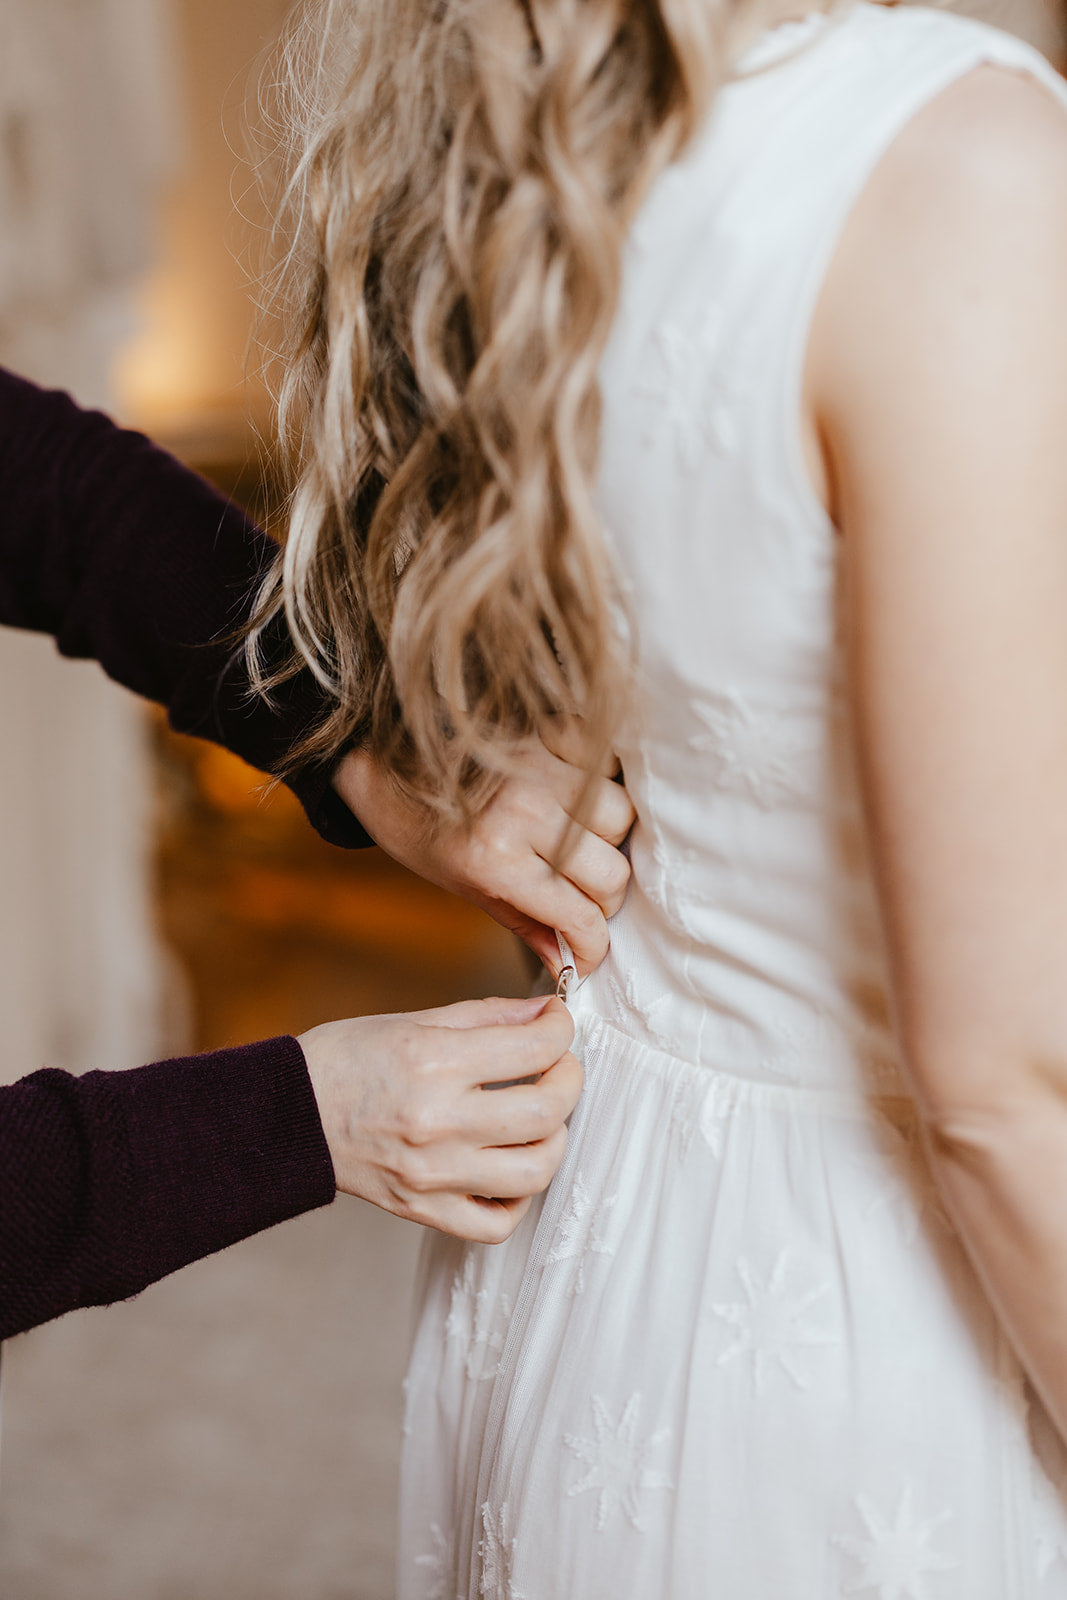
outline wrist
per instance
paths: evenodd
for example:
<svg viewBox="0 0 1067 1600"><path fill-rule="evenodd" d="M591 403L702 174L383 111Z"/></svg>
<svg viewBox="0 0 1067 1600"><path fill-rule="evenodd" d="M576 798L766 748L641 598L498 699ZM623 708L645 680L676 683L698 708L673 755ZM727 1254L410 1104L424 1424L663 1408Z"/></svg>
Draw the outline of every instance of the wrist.
<svg viewBox="0 0 1067 1600"><path fill-rule="evenodd" d="M296 1038L302 1052L323 1135L334 1171L335 1182L339 1184L340 1127L338 1113L337 1075L325 1035L325 1027L312 1029Z"/></svg>

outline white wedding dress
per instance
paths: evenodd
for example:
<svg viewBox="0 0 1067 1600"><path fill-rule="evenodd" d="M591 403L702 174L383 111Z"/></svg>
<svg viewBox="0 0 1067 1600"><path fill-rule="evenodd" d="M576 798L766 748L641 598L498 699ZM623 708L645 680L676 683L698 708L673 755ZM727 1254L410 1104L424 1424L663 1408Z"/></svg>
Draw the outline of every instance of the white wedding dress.
<svg viewBox="0 0 1067 1600"><path fill-rule="evenodd" d="M632 844L633 882L605 964L571 999L587 1080L561 1173L506 1246L480 1247L435 1237L428 1243L408 1390L399 1589L401 1600L1026 1600L1067 1597L1067 1463L945 1217L916 1142L916 1121L887 1022L886 974L857 798L837 643L837 538L805 475L799 428L801 377L809 322L829 257L856 196L904 123L944 88L984 61L1032 73L1067 104L1067 89L1035 52L994 30L943 13L857 4L849 12L779 28L759 41L694 146L653 188L628 247L623 298L602 373L605 399L600 504L634 614L640 697L619 751L638 816Z"/></svg>

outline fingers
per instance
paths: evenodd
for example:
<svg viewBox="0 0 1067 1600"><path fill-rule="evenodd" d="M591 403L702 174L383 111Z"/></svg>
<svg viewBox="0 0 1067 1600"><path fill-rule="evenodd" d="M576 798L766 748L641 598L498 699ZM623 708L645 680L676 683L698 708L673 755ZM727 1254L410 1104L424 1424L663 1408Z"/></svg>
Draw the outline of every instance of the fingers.
<svg viewBox="0 0 1067 1600"><path fill-rule="evenodd" d="M550 969L558 973L560 962L555 937L550 933L546 938L543 930L560 929L575 953L583 974L598 966L609 948L609 934L604 914L599 904L531 847L492 883L492 892L480 902L493 917L525 939Z"/></svg>
<svg viewBox="0 0 1067 1600"><path fill-rule="evenodd" d="M602 778L597 783L592 796L587 822L587 828L611 845L618 846L623 842L634 823L636 812L629 795L623 785Z"/></svg>
<svg viewBox="0 0 1067 1600"><path fill-rule="evenodd" d="M403 1123L404 1143L413 1156L409 1181L430 1177L434 1186L469 1191L475 1183L477 1170L468 1164L486 1150L539 1144L557 1134L577 1105L583 1085L582 1068L569 1051L539 1077L505 1081L505 1087L474 1085L463 1092L435 1096L422 1108L411 1107Z"/></svg>
<svg viewBox="0 0 1067 1600"><path fill-rule="evenodd" d="M462 1239L489 1244L503 1243L515 1230L530 1208L531 1199L505 1200L447 1194L425 1209L424 1214L416 1215L398 1203L397 1211L411 1220Z"/></svg>
<svg viewBox="0 0 1067 1600"><path fill-rule="evenodd" d="M620 844L634 822L635 810L623 785L612 780L608 772L594 778L591 784L588 759L570 759L536 739L523 753L519 771L507 781L483 816L493 830L507 827L509 820L517 823L520 831L527 834L531 823L558 825L548 800L553 796L568 819L581 815L582 824L613 844ZM617 770L618 763L612 756L611 767Z"/></svg>
<svg viewBox="0 0 1067 1600"><path fill-rule="evenodd" d="M593 747L587 733L586 726L579 718L559 715L550 719L542 731L541 740L545 747L563 761L586 772L590 771L595 763L606 777L613 777L619 769L619 761L613 752L602 752L598 761L598 753Z"/></svg>
<svg viewBox="0 0 1067 1600"><path fill-rule="evenodd" d="M465 1111L465 1127L471 1142L483 1148L539 1143L555 1134L565 1123L577 1105L583 1086L583 1073L577 1059L569 1052L536 1082L515 1084L496 1091L485 1090L473 1091Z"/></svg>
<svg viewBox="0 0 1067 1600"><path fill-rule="evenodd" d="M558 1168L566 1143L566 1122L581 1092L582 1071L569 1050L575 1027L565 1006L553 996L527 1001L471 1002L418 1015L357 1018L321 1025L299 1037L339 1187L402 1216L471 1239L495 1242L510 1236L530 1198L547 1186Z"/></svg>
<svg viewBox="0 0 1067 1600"><path fill-rule="evenodd" d="M579 973L583 976L597 968L608 953L610 937L606 918L599 905L566 878L553 873L546 901L546 910L552 925L562 933L573 953ZM557 945L549 963L550 970L558 976L561 964Z"/></svg>
<svg viewBox="0 0 1067 1600"><path fill-rule="evenodd" d="M606 918L615 915L624 902L630 876L630 863L619 850L594 833L583 829L566 857L564 868L567 879L599 907Z"/></svg>
<svg viewBox="0 0 1067 1600"><path fill-rule="evenodd" d="M559 947L554 928L539 922L498 901L493 908L492 913L500 924L522 941L534 955L537 964L531 975L531 979L543 968L556 973L560 963Z"/></svg>
<svg viewBox="0 0 1067 1600"><path fill-rule="evenodd" d="M552 996L540 997L542 1010L529 1021L521 1024L506 1024L472 1029L456 1036L452 1042L453 1059L459 1064L462 1076L471 1086L512 1081L546 1072L568 1051L574 1035L573 1019L561 1001Z"/></svg>
<svg viewBox="0 0 1067 1600"><path fill-rule="evenodd" d="M529 1198L547 1189L562 1162L567 1142L567 1128L561 1127L550 1137L538 1143L510 1148L492 1148L482 1151L477 1172L469 1192L476 1197L510 1199Z"/></svg>
<svg viewBox="0 0 1067 1600"><path fill-rule="evenodd" d="M473 1151L461 1142L427 1151L407 1164L399 1179L414 1205L432 1203L432 1197L450 1192L490 1199L516 1199L529 1198L547 1188L559 1168L566 1146L567 1130L562 1126L550 1137L536 1144Z"/></svg>
<svg viewBox="0 0 1067 1600"><path fill-rule="evenodd" d="M520 1026L537 1018L544 1011L548 998L544 995L520 998L505 998L497 997L464 1001L415 1013L412 1019L422 1024L465 1030L479 1029L501 1025Z"/></svg>

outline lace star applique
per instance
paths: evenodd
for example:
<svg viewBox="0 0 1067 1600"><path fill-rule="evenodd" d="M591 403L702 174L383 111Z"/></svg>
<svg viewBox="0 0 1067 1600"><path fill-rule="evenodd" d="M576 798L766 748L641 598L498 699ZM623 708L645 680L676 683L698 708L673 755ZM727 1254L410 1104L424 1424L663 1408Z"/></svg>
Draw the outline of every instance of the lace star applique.
<svg viewBox="0 0 1067 1600"><path fill-rule="evenodd" d="M768 1075L793 1083L800 1082L810 1070L812 1064L825 1058L831 1034L827 1018L821 1011L808 1006L799 1009L794 1003L770 1008L763 1020L764 1041L758 1064L760 1070Z"/></svg>
<svg viewBox="0 0 1067 1600"><path fill-rule="evenodd" d="M719 1160L723 1153L726 1127L735 1109L736 1102L733 1088L720 1080L713 1083L704 1096L699 1118L699 1131L712 1156Z"/></svg>
<svg viewBox="0 0 1067 1600"><path fill-rule="evenodd" d="M511 1315L510 1296L502 1293L495 1297L488 1289L476 1290L477 1271L475 1254L469 1253L466 1257L462 1273L457 1273L452 1285L450 1311L445 1324L446 1339L465 1341L467 1345L466 1370L469 1379L483 1381L495 1377L499 1369L499 1362L486 1361L486 1353L499 1355L503 1350Z"/></svg>
<svg viewBox="0 0 1067 1600"><path fill-rule="evenodd" d="M662 1048L669 1050L672 1041L670 1036L657 1022L657 1018L666 1017L672 1005L672 995L664 993L648 1000L639 995L632 972L626 976L625 987L614 977L609 979L608 987L618 1009L622 1013L629 1011L639 1019L654 1042Z"/></svg>
<svg viewBox="0 0 1067 1600"><path fill-rule="evenodd" d="M578 1262L571 1292L576 1296L584 1293L587 1258L591 1255L613 1256L616 1248L606 1242L605 1231L609 1217L618 1200L617 1194L602 1198L590 1191L580 1171L576 1176L567 1209L559 1223L553 1245L546 1258L547 1263Z"/></svg>
<svg viewBox="0 0 1067 1600"><path fill-rule="evenodd" d="M836 1536L833 1542L862 1565L860 1576L846 1586L846 1592L856 1594L872 1592L881 1600L933 1600L926 1579L931 1574L959 1569L960 1562L938 1552L932 1545L933 1536L952 1516L948 1511L921 1521L915 1511L913 1486L908 1483L903 1492L892 1520L885 1516L867 1496L856 1496L854 1504L868 1537Z"/></svg>
<svg viewBox="0 0 1067 1600"><path fill-rule="evenodd" d="M649 1464L649 1459L670 1437L670 1429L662 1429L642 1440L637 1433L642 1395L635 1393L626 1404L617 1422L613 1421L602 1398L596 1394L592 1398L594 1438L565 1434L564 1444L588 1469L584 1476L567 1490L568 1498L589 1492L597 1493L596 1529L603 1533L616 1511L620 1511L636 1530L644 1531L637 1497L646 1491L673 1489L673 1483L664 1471Z"/></svg>
<svg viewBox="0 0 1067 1600"><path fill-rule="evenodd" d="M772 809L785 800L796 797L802 788L795 765L804 752L795 722L779 710L757 709L735 690L726 690L691 700L691 709L703 728L688 739L690 748L713 756L713 782L721 792L747 799L764 809Z"/></svg>
<svg viewBox="0 0 1067 1600"><path fill-rule="evenodd" d="M482 1566L479 1593L483 1600L526 1600L515 1585L513 1573L517 1541L511 1532L508 1504L504 1503L495 1511L488 1502L482 1507L482 1519L483 1535L477 1547Z"/></svg>
<svg viewBox="0 0 1067 1600"><path fill-rule="evenodd" d="M672 1098L668 1122L670 1133L675 1143L679 1161L684 1162L690 1153L694 1136L700 1126L703 1113L702 1097L691 1091L687 1093L680 1087L676 1087Z"/></svg>
<svg viewBox="0 0 1067 1600"><path fill-rule="evenodd" d="M713 1313L736 1329L735 1340L717 1357L720 1367L739 1357L750 1356L757 1393L763 1393L772 1367L777 1367L787 1375L798 1389L805 1390L809 1384L798 1359L801 1350L838 1344L838 1339L803 1327L804 1321L812 1307L829 1293L830 1285L824 1282L795 1299L787 1289L788 1252L782 1251L768 1282L762 1282L750 1263L742 1258L736 1266L747 1299L742 1303L724 1304L712 1306Z"/></svg>
<svg viewBox="0 0 1067 1600"><path fill-rule="evenodd" d="M637 394L656 403L655 419L646 430L646 443L654 443L657 432L666 429L672 434L683 466L692 471L708 450L725 455L735 454L739 441L737 425L721 377L721 344L726 322L721 306L708 306L702 321L695 328L672 322L657 329L651 339L651 369L635 387Z"/></svg>
<svg viewBox="0 0 1067 1600"><path fill-rule="evenodd" d="M455 1564L454 1541L444 1533L439 1524L433 1522L429 1529L429 1539L433 1549L415 1558L415 1566L426 1570L426 1575L431 1586L425 1591L424 1600L454 1600L455 1593L453 1586Z"/></svg>

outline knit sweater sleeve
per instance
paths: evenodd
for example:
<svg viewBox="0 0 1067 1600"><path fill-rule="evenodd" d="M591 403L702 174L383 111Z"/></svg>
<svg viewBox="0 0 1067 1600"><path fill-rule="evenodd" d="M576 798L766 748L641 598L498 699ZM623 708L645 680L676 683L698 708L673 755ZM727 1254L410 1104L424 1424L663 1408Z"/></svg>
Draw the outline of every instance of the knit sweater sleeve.
<svg viewBox="0 0 1067 1600"><path fill-rule="evenodd" d="M116 1073L91 1072L79 1077L45 1069L0 1092L0 1339L73 1309L123 1299L178 1268L277 1223L332 1201L336 1192L333 1168L302 1051L296 1039L284 1038Z"/></svg>
<svg viewBox="0 0 1067 1600"><path fill-rule="evenodd" d="M308 672L279 689L272 707L252 695L231 637L248 616L253 593L274 552L271 542L214 489L140 434L120 429L101 413L82 410L65 394L46 391L0 368L0 624L51 633L63 654L96 659L115 681L166 706L173 727L223 744L262 771L274 772L322 707L321 692ZM369 838L330 787L330 767L309 766L290 782L317 830L331 842L346 846L367 845Z"/></svg>

